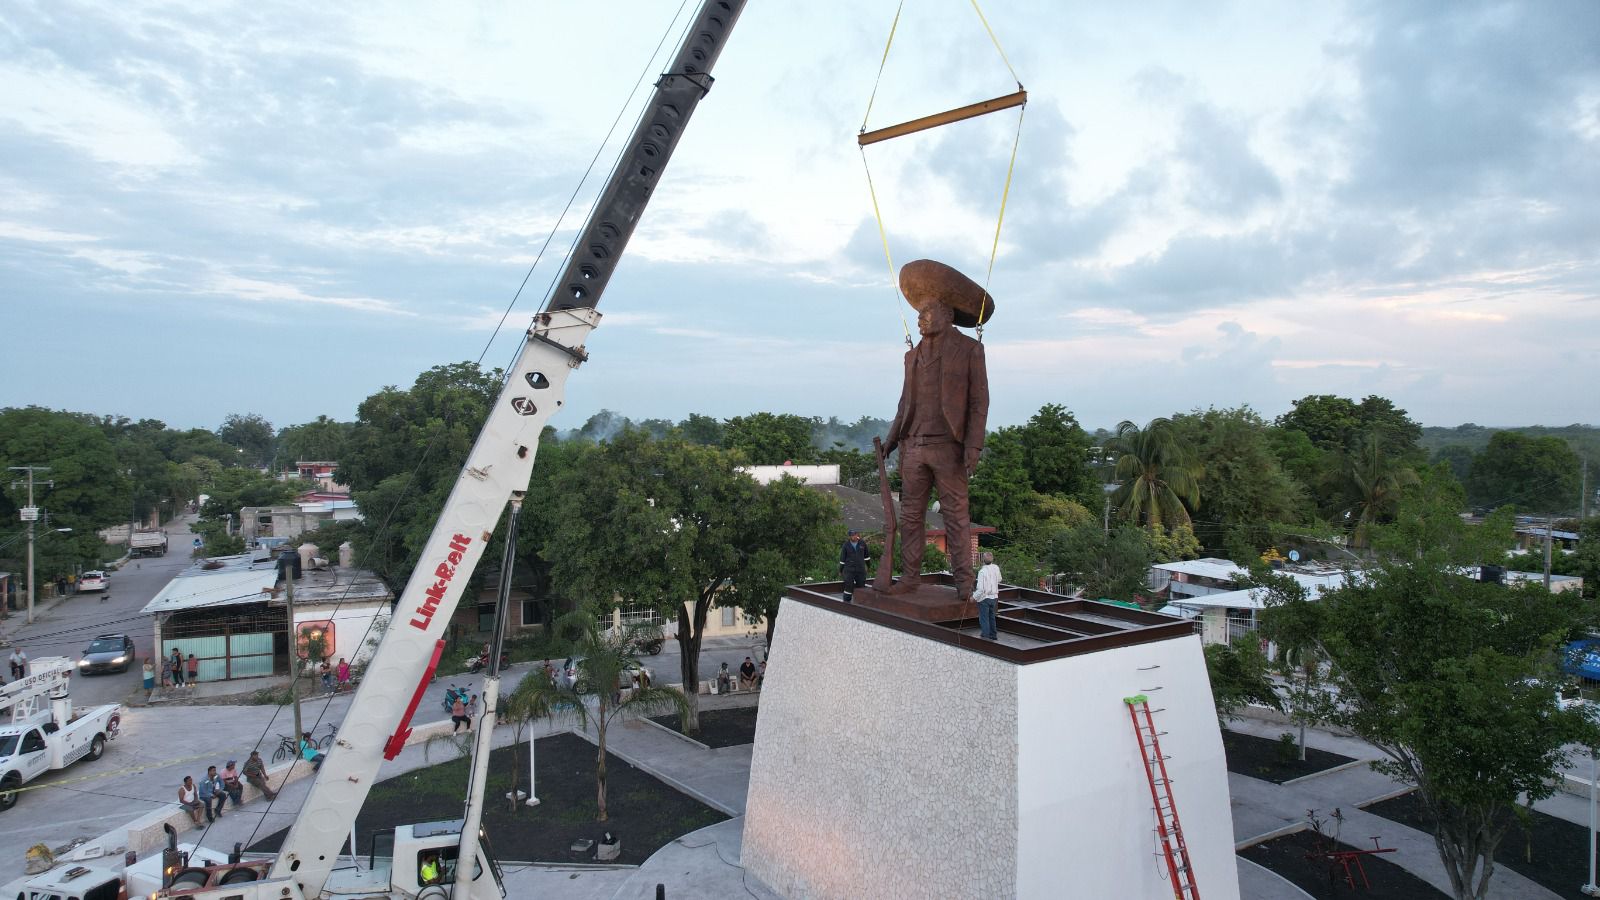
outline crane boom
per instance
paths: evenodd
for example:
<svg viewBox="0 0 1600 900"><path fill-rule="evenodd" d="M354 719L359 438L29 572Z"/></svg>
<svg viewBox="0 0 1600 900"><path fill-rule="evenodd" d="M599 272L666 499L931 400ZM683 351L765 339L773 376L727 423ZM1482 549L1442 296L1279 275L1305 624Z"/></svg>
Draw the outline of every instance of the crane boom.
<svg viewBox="0 0 1600 900"><path fill-rule="evenodd" d="M588 358L583 344L600 319L595 307L693 110L711 86L710 70L745 4L744 0L705 0L667 72L658 79L652 97L575 244L575 250L547 307L535 321L397 604L390 627L373 658L306 801L290 829L266 882L290 880L309 898L321 894L341 848L385 758L392 758L404 743L420 689L431 676L446 627L507 503L527 490L542 428L563 403L566 376Z"/></svg>

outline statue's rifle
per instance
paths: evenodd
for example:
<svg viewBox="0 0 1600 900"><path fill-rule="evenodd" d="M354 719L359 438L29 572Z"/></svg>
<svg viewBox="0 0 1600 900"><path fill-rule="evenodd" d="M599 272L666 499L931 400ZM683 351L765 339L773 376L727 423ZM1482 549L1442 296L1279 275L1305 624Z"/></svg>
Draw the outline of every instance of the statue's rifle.
<svg viewBox="0 0 1600 900"><path fill-rule="evenodd" d="M880 490L884 511L885 529L885 544L879 559L876 576L873 583L874 591L887 591L893 583L892 571L897 524L897 517L886 468L886 455L881 438L874 437L873 443L876 454L880 479Z"/></svg>

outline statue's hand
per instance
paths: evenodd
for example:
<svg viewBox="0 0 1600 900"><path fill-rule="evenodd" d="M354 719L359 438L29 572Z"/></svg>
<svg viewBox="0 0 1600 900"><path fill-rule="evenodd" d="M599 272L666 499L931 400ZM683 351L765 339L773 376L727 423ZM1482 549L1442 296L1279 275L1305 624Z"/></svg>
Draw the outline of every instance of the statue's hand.
<svg viewBox="0 0 1600 900"><path fill-rule="evenodd" d="M965 450L965 469L969 478L974 474L981 452L981 450L974 448Z"/></svg>
<svg viewBox="0 0 1600 900"><path fill-rule="evenodd" d="M886 459L893 453L897 446L897 441L890 441L883 444L881 450L881 454L884 459Z"/></svg>

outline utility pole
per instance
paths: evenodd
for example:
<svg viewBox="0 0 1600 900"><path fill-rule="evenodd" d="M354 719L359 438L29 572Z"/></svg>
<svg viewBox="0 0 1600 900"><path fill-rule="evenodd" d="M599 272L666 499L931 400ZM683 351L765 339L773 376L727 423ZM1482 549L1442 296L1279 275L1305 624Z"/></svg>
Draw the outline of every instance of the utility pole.
<svg viewBox="0 0 1600 900"><path fill-rule="evenodd" d="M301 710L297 687L300 673L299 668L298 641L295 629L294 594L293 584L294 578L293 564L280 567L285 579L288 623L290 635L289 645L292 671L290 689L295 731L295 746L298 754L303 733Z"/></svg>
<svg viewBox="0 0 1600 900"><path fill-rule="evenodd" d="M1546 524L1546 534L1544 550L1544 586L1547 592L1550 591L1552 566L1553 528L1553 516L1547 515Z"/></svg>
<svg viewBox="0 0 1600 900"><path fill-rule="evenodd" d="M39 513L34 501L35 473L51 470L49 466L11 466L9 470L27 472L27 482L13 481L12 488L26 483L28 491L27 505L22 509L22 519L27 522L27 557L26 622L31 625L34 621L35 577L34 551L35 537L35 525ZM53 488L53 481L47 481L42 483Z"/></svg>
<svg viewBox="0 0 1600 900"><path fill-rule="evenodd" d="M300 671L297 634L295 630L294 599L293 583L294 579L294 569L292 564L286 564L287 558L281 555L277 561L278 572L283 577L287 612L288 651L291 673L291 679L289 687L293 709L294 733L293 741L298 759L301 748L300 742L303 731L301 708L297 688ZM262 590L275 598L277 592L277 587Z"/></svg>

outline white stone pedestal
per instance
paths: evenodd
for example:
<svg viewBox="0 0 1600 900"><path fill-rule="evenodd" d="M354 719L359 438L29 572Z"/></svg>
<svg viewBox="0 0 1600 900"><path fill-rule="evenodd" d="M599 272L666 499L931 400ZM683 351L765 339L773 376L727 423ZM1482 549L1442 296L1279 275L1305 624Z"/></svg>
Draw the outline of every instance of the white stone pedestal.
<svg viewBox="0 0 1600 900"><path fill-rule="evenodd" d="M1199 640L1185 636L1021 664L789 598L783 599L761 700L744 827L742 865L781 894L794 898L981 898L1013 897L1171 900L1173 892L1157 842L1150 790L1124 696L1150 695L1168 765L1200 895L1209 900L1237 898L1238 888L1223 750Z"/></svg>

